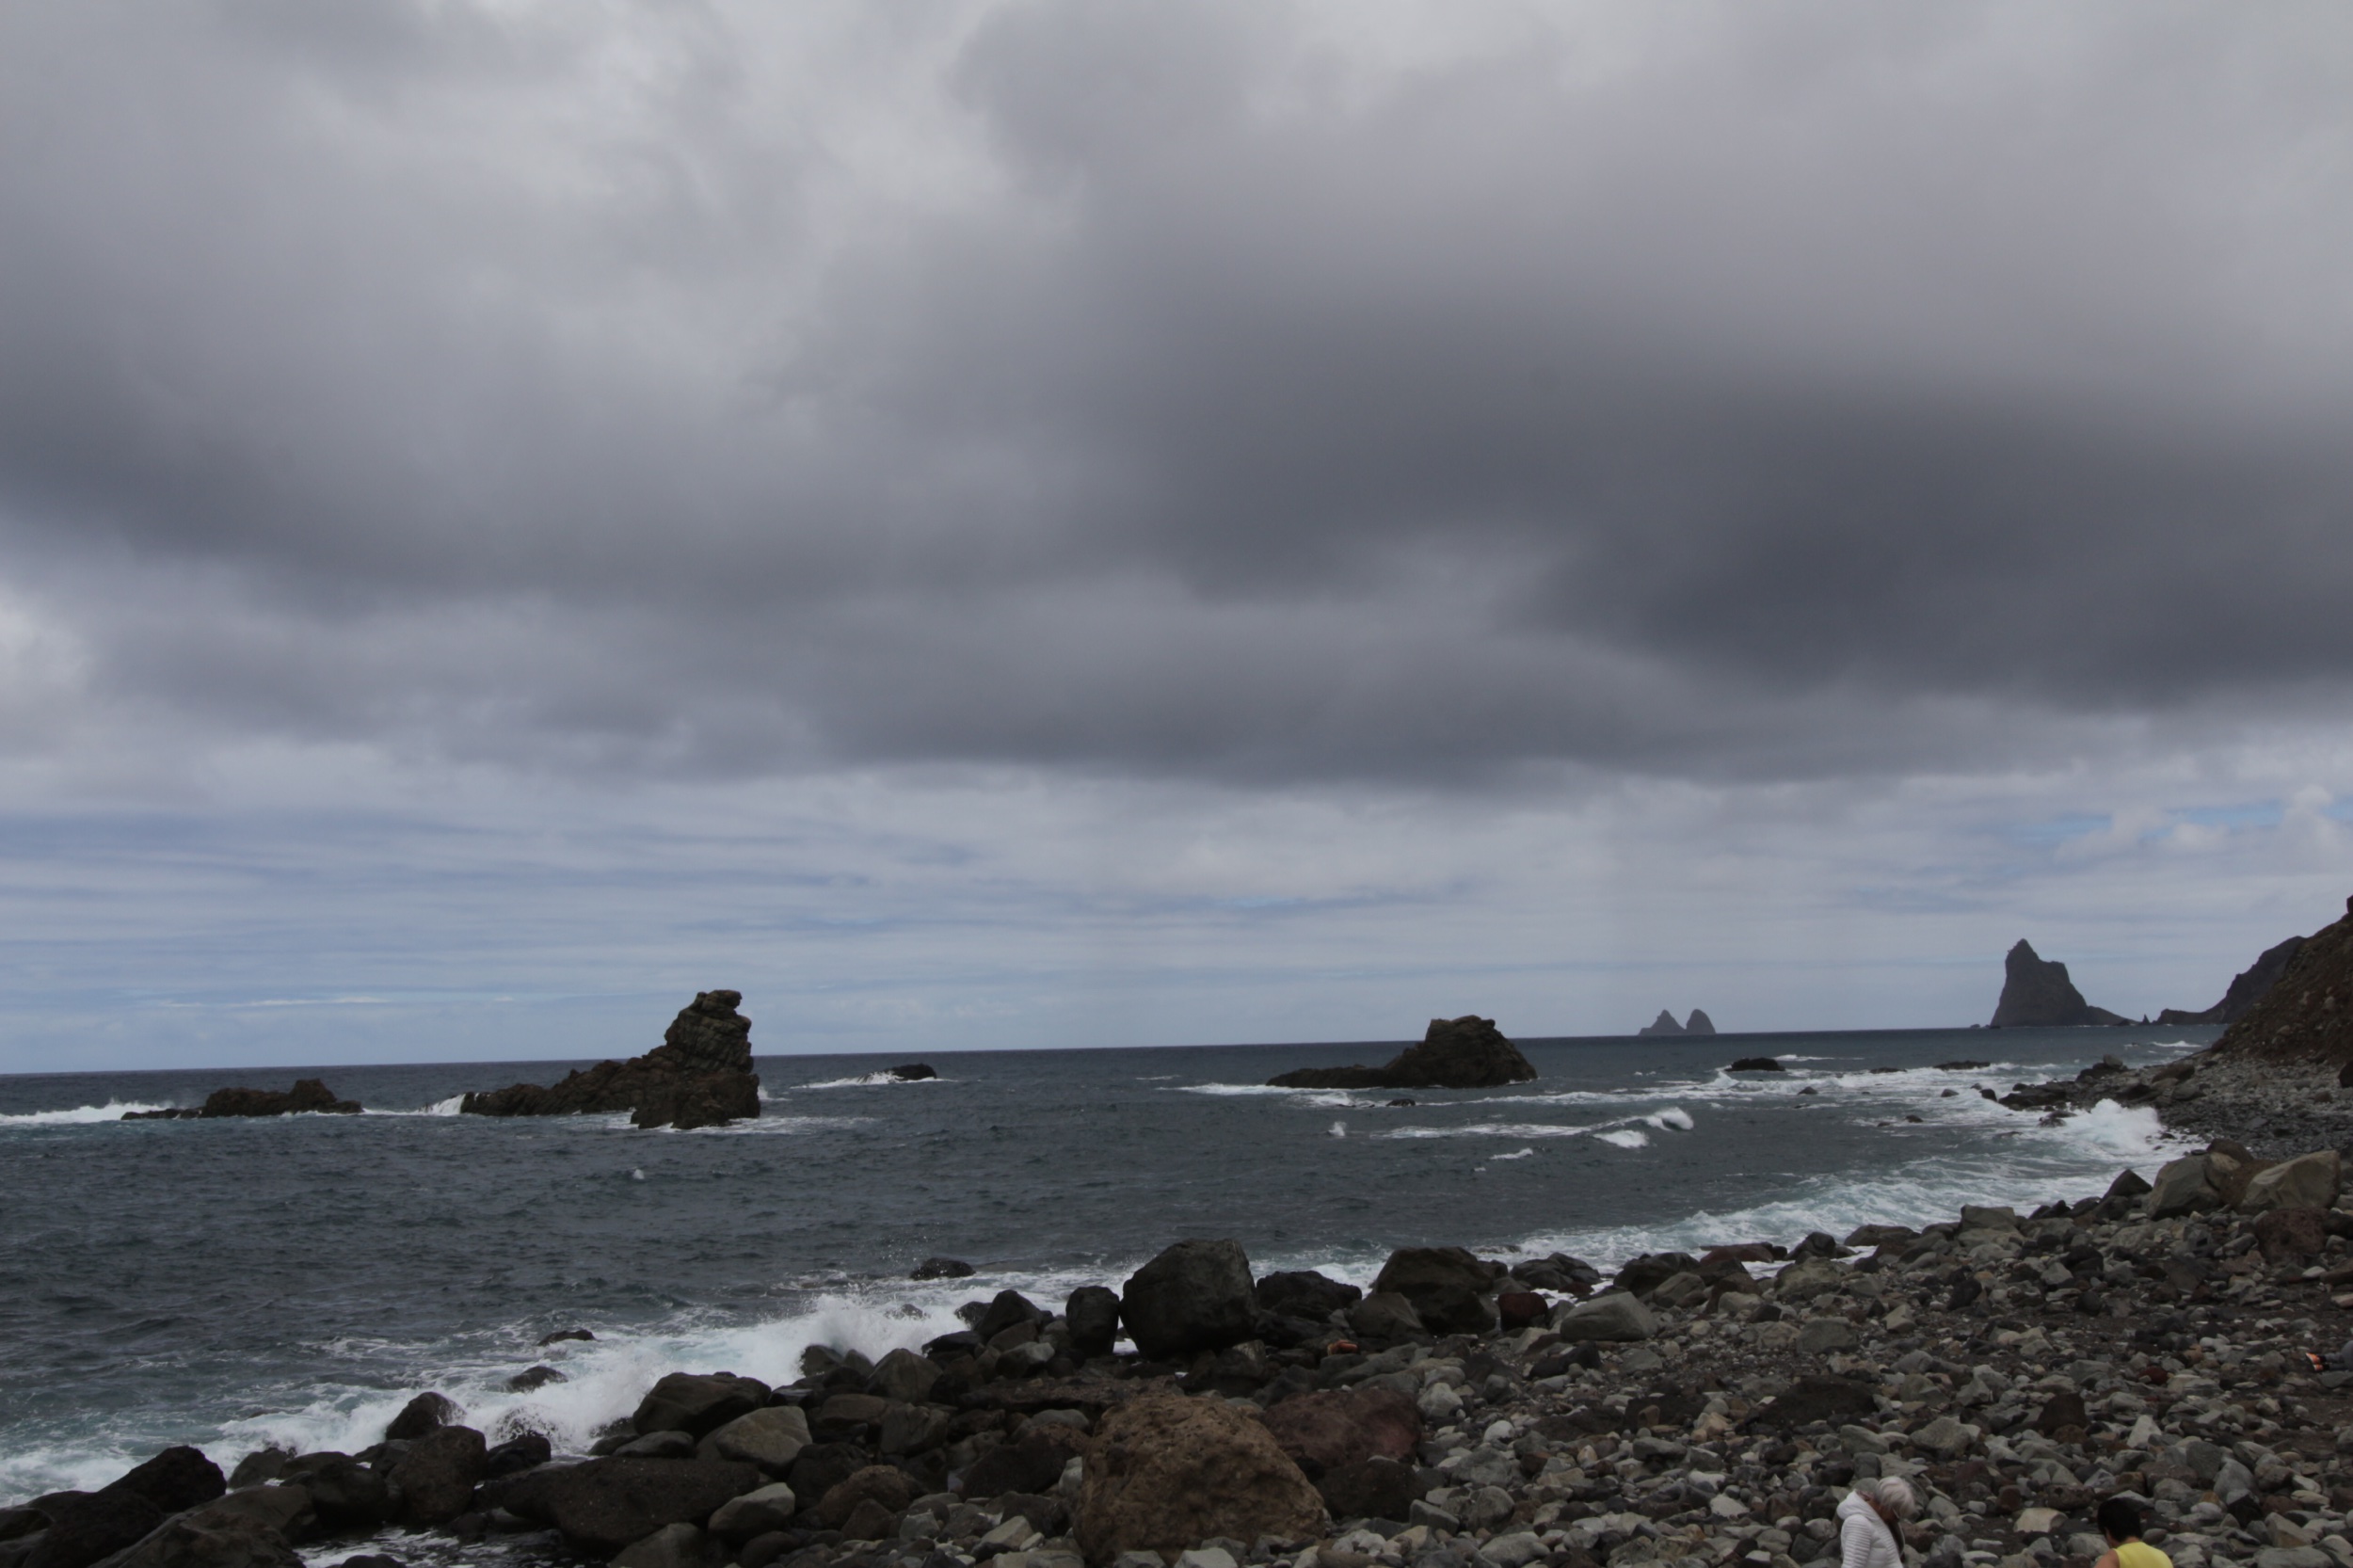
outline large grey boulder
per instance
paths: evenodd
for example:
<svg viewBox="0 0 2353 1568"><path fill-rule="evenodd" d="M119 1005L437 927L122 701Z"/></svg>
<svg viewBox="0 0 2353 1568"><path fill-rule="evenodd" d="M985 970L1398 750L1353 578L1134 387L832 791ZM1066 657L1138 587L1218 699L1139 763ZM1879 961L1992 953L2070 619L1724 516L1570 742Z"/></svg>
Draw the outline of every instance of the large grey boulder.
<svg viewBox="0 0 2353 1568"><path fill-rule="evenodd" d="M1557 1315L1554 1327L1565 1341L1634 1342L1652 1338L1659 1332L1659 1320L1638 1299L1628 1292L1613 1291L1567 1307Z"/></svg>
<svg viewBox="0 0 2353 1568"><path fill-rule="evenodd" d="M672 1523L703 1524L725 1503L766 1483L759 1468L746 1464L699 1459L673 1460L607 1458L567 1466L549 1466L528 1473L504 1495L504 1507L521 1517L556 1528L576 1550L606 1559Z"/></svg>
<svg viewBox="0 0 2353 1568"><path fill-rule="evenodd" d="M780 1482L755 1489L722 1505L709 1519L710 1533L731 1543L740 1543L769 1532L788 1528L800 1505L791 1486Z"/></svg>
<svg viewBox="0 0 2353 1568"><path fill-rule="evenodd" d="M698 1438L766 1404L770 1390L758 1381L723 1374L703 1375L672 1372L659 1380L642 1400L632 1419L638 1433L679 1431Z"/></svg>
<svg viewBox="0 0 2353 1568"><path fill-rule="evenodd" d="M812 1437L803 1410L792 1406L768 1406L741 1416L715 1430L697 1446L697 1457L751 1464L773 1475L782 1475L809 1445Z"/></svg>
<svg viewBox="0 0 2353 1568"><path fill-rule="evenodd" d="M710 1568L710 1555L704 1531L690 1523L672 1523L626 1547L613 1558L613 1568Z"/></svg>
<svg viewBox="0 0 2353 1568"><path fill-rule="evenodd" d="M2220 1196L2210 1177L2206 1157L2199 1153L2172 1160L2161 1167L2152 1186L2147 1210L2151 1219L2166 1219L2215 1208L2220 1203Z"/></svg>
<svg viewBox="0 0 2353 1568"><path fill-rule="evenodd" d="M1185 1356L1242 1342L1252 1336L1256 1320L1254 1284L1247 1256L1237 1241L1184 1240L1164 1250L1126 1281L1119 1312L1141 1353L1155 1360Z"/></svg>
<svg viewBox="0 0 2353 1568"><path fill-rule="evenodd" d="M1772 1281L1772 1293L1781 1301L1796 1304L1845 1289L1853 1277L1847 1268L1828 1258L1813 1257L1797 1262L1783 1270Z"/></svg>
<svg viewBox="0 0 2353 1568"><path fill-rule="evenodd" d="M2238 1207L2244 1211L2256 1212L2276 1208L2307 1208L2328 1210L2335 1206L2340 1189L2342 1170L2340 1152L2332 1148L2306 1154L2262 1169L2253 1176Z"/></svg>

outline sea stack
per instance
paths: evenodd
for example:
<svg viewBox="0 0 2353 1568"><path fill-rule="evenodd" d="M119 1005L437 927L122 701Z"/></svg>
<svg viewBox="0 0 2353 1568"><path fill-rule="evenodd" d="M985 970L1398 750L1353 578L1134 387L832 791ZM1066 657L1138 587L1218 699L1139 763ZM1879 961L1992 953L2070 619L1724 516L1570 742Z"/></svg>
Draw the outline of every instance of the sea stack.
<svg viewBox="0 0 2353 1568"><path fill-rule="evenodd" d="M2009 951L2005 959L2005 984L1990 1027L1997 1028L2116 1025L2129 1022L2119 1015L2089 1005L2071 981L2065 963L2041 960L2027 941L2022 938Z"/></svg>
<svg viewBox="0 0 2353 1568"><path fill-rule="evenodd" d="M465 1095L459 1109L465 1113L498 1116L631 1112L633 1126L686 1128L759 1116L759 1079L751 1072L750 1020L737 1012L742 994L729 989L700 993L670 1024L663 1047L625 1062L606 1061L589 1069L576 1070L552 1087L520 1082L501 1090Z"/></svg>
<svg viewBox="0 0 2353 1568"><path fill-rule="evenodd" d="M1270 1086L1291 1088L1484 1088L1533 1080L1538 1072L1491 1020L1467 1015L1457 1019L1432 1019L1423 1042L1405 1050L1383 1067L1354 1066L1301 1069L1269 1080Z"/></svg>
<svg viewBox="0 0 2353 1568"><path fill-rule="evenodd" d="M1637 1038L1681 1037L1685 1032L1684 1028L1669 1011L1662 1009L1654 1021L1637 1032Z"/></svg>

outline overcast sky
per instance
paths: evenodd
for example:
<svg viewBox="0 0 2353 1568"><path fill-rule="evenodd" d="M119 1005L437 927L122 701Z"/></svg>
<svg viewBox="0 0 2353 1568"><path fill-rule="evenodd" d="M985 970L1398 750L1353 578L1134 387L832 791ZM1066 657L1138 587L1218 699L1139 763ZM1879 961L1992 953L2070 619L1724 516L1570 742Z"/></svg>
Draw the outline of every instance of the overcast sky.
<svg viewBox="0 0 2353 1568"><path fill-rule="evenodd" d="M695 988L740 987L761 1051L1399 1038L1472 1010L1522 1035L1611 1032L1702 1005L1727 1030L1961 1024L1991 1016L2003 949L2024 935L2118 1012L2207 1006L2263 946L2341 915L2353 875L2353 23L2340 6L1729 4L582 4L575 0L57 0L0 8L0 1069L581 1055L643 1048Z"/></svg>

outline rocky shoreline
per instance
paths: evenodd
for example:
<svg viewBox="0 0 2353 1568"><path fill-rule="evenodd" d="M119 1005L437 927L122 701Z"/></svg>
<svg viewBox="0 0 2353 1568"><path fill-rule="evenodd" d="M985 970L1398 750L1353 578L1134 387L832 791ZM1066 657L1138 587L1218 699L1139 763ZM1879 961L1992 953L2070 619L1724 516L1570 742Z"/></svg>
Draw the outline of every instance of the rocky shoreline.
<svg viewBox="0 0 2353 1568"><path fill-rule="evenodd" d="M95 1494L59 1493L0 1512L0 1568L296 1568L298 1548L342 1544L361 1568L484 1542L633 1568L1627 1568L1689 1560L1695 1568L1834 1565L1834 1509L1850 1486L1879 1475L1909 1478L1927 1506L1905 1530L1907 1568L2084 1568L2100 1548L2089 1516L2102 1497L2125 1492L2152 1505L2151 1537L2183 1568L2353 1568L2353 1369L2314 1369L2303 1353L2353 1338L2353 1212L2340 1207L2340 1123L2353 1118L2325 1066L2248 1063L2211 1050L2151 1070L2108 1065L2002 1096L2025 1113L2064 1117L2102 1098L2153 1105L2171 1128L2221 1134L2207 1150L2028 1214L1980 1207L1918 1231L1892 1224L1632 1258L1610 1278L1572 1257L1483 1259L1458 1248L1403 1248L1367 1291L1308 1272L1256 1274L1234 1241L1179 1241L1125 1281L1039 1304L1008 1291L965 1308L967 1329L871 1362L848 1349L811 1349L794 1384L776 1388L719 1368L674 1371L581 1455L520 1424L480 1432L442 1395L423 1395L364 1452L248 1455L227 1476L195 1448L170 1449ZM541 1365L512 1380L524 1390L563 1375ZM923 1277L956 1277L955 1259L927 1259Z"/></svg>

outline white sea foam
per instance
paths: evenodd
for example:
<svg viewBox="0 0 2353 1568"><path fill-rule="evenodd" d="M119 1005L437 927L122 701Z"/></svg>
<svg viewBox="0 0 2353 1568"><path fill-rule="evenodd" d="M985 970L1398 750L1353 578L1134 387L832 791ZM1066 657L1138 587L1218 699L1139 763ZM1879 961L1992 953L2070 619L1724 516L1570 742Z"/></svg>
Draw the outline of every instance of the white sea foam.
<svg viewBox="0 0 2353 1568"><path fill-rule="evenodd" d="M1581 1126L1516 1122L1484 1122L1449 1126L1417 1125L1385 1129L1372 1135L1376 1138L1387 1140L1414 1140L1490 1137L1526 1140L1531 1138L1550 1139L1578 1137L1593 1131L1598 1124Z"/></svg>
<svg viewBox="0 0 2353 1568"><path fill-rule="evenodd" d="M1647 1135L1641 1131L1630 1128L1620 1128L1595 1134L1597 1141L1626 1149L1637 1149L1646 1146L1649 1141Z"/></svg>
<svg viewBox="0 0 2353 1568"><path fill-rule="evenodd" d="M165 1102L136 1102L111 1101L103 1106L86 1105L72 1108L0 1115L0 1126L49 1126L88 1124L120 1121L126 1113L169 1109Z"/></svg>
<svg viewBox="0 0 2353 1568"><path fill-rule="evenodd" d="M452 1096L420 1108L410 1109L389 1109L370 1108L363 1113L372 1116L435 1117L452 1117L459 1114L464 1094Z"/></svg>
<svg viewBox="0 0 2353 1568"><path fill-rule="evenodd" d="M1347 1126L1345 1122L1336 1120L1331 1125L1329 1130L1331 1136L1342 1138L1347 1137Z"/></svg>
<svg viewBox="0 0 2353 1568"><path fill-rule="evenodd" d="M1209 1083L1176 1085L1173 1092L1225 1097L1244 1096L1275 1096L1288 1097L1305 1106L1320 1108L1353 1108L1373 1106L1379 1103L1346 1090L1288 1088L1266 1084Z"/></svg>
<svg viewBox="0 0 2353 1568"><path fill-rule="evenodd" d="M1694 1129L1695 1124L1691 1115L1679 1107L1670 1107L1664 1110L1641 1118L1644 1124L1655 1128L1689 1131Z"/></svg>
<svg viewBox="0 0 2353 1568"><path fill-rule="evenodd" d="M1492 1157L1495 1161L1516 1160L1532 1157L1536 1151L1532 1146L1525 1146L1515 1151Z"/></svg>
<svg viewBox="0 0 2353 1568"><path fill-rule="evenodd" d="M788 1092L797 1091L885 1086L906 1084L936 1084L954 1081L943 1077L903 1079L891 1071L884 1070L837 1079L788 1086Z"/></svg>

